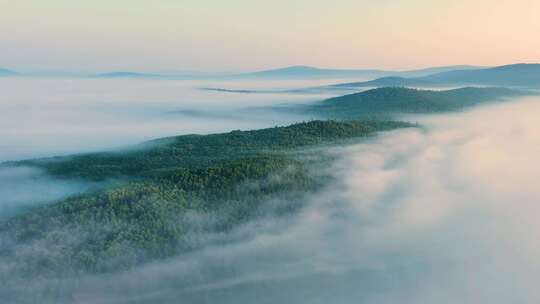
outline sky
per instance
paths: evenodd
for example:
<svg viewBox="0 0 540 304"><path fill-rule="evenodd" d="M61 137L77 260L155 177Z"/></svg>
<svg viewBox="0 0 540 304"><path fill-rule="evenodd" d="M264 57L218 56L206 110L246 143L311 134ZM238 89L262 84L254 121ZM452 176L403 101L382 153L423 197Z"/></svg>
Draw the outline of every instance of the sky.
<svg viewBox="0 0 540 304"><path fill-rule="evenodd" d="M20 70L104 71L125 70L172 72L181 71L220 72L246 71L294 65L310 65L322 67L404 69L457 64L469 64L489 66L520 62L540 62L540 41L537 37L540 30L540 0L335 0L331 1L315 0L152 0L0 0L0 66Z"/></svg>

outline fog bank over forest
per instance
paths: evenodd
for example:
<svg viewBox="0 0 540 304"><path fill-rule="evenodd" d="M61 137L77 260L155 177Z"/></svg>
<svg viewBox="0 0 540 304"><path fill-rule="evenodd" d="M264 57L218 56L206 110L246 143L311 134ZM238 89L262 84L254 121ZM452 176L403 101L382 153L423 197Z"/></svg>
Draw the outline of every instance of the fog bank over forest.
<svg viewBox="0 0 540 304"><path fill-rule="evenodd" d="M540 78L540 7L540 0L358 0L315 1L305 0L247 1L162 0L144 1L72 1L0 0L0 115L0 304L540 304Z"/></svg>
<svg viewBox="0 0 540 304"><path fill-rule="evenodd" d="M341 158L331 170L338 179L336 183L311 198L311 204L287 230L277 233L263 229L256 238L248 242L213 248L167 263L136 271L136 277L144 277L147 270L156 281L157 294L135 283L141 292L132 299L171 299L176 296L188 299L190 303L253 303L296 303L300 302L321 303L439 303L530 303L540 300L540 294L534 286L535 279L540 275L540 241L534 231L540 231L536 218L540 211L537 201L540 196L540 176L535 165L540 149L539 99L530 99L514 104L503 104L481 107L466 113L417 118L427 129L396 131L382 135L374 141L332 151ZM170 278L185 277L191 283L181 290L167 283Z"/></svg>
<svg viewBox="0 0 540 304"><path fill-rule="evenodd" d="M142 141L168 136L197 133L203 134L225 132L237 129L255 129L289 124L309 118L261 108L275 105L308 102L323 99L328 95L298 94L258 94L254 95L232 94L199 90L210 84L200 81L130 79L80 79L58 78L2 78L0 82L0 111L3 115L0 125L0 161L104 150L134 145ZM309 86L328 82L324 80L298 81L245 81L240 82L222 82L223 87L247 86L255 88L285 88Z"/></svg>
<svg viewBox="0 0 540 304"><path fill-rule="evenodd" d="M308 205L300 214L291 218L269 218L248 224L220 237L223 241L200 250L119 273L83 277L76 282L30 282L42 286L59 283L75 303L141 303L172 302L182 299L189 303L299 303L403 303L408 304L449 303L532 303L540 300L535 283L540 274L538 224L540 188L540 175L535 165L540 151L540 99L530 98L520 101L479 107L462 113L407 117L421 123L425 128L393 131L356 145L326 150L339 159L327 170L336 180L315 194L307 194ZM192 220L204 224L205 218L193 215Z"/></svg>

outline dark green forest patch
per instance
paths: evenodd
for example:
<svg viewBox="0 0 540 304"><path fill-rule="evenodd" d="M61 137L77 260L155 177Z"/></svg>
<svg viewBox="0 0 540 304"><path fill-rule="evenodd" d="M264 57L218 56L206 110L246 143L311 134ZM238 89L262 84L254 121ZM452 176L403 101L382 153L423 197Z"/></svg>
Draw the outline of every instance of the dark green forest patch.
<svg viewBox="0 0 540 304"><path fill-rule="evenodd" d="M10 271L31 276L70 275L81 273L98 273L122 270L156 259L161 259L194 249L212 240L211 235L225 233L243 223L269 215L290 215L303 206L304 198L324 185L326 177L313 171L329 160L323 153L305 153L306 149L372 136L378 131L414 126L408 123L388 121L312 121L289 126L250 131L234 131L222 134L181 136L157 140L129 150L86 154L18 162L9 165L38 167L57 178L97 181L118 180L114 185L98 192L83 194L54 203L35 207L29 211L0 223L0 259L11 267Z"/></svg>

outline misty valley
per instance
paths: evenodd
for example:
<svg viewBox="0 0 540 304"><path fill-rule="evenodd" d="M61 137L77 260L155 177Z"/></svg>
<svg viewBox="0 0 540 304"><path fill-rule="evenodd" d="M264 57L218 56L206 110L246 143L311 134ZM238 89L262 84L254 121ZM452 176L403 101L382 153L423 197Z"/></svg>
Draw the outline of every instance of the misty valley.
<svg viewBox="0 0 540 304"><path fill-rule="evenodd" d="M461 66L401 72L381 71L328 70L297 67L248 74L195 78L123 72L67 77L38 77L5 72L0 82L0 303L456 303L531 303L540 299L533 286L540 275L540 244L537 239L540 190L537 156L540 152L540 66L519 64L492 68Z"/></svg>

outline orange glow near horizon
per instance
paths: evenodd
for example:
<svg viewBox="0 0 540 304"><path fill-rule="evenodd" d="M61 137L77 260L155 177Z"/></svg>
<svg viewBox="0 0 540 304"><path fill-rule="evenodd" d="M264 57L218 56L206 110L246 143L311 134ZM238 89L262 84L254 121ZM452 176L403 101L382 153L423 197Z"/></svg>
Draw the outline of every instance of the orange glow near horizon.
<svg viewBox="0 0 540 304"><path fill-rule="evenodd" d="M167 0L149 1L133 0L103 1L81 1L53 0L47 1L27 0L0 0L1 66L26 69L112 70L123 69L150 71L163 70L235 71L260 69L300 64L324 67L404 69L457 64L469 64L489 66L520 62L540 62L540 0L382 0L378 1L356 0L338 0L330 2L321 0L295 0L259 1L237 0L223 1Z"/></svg>

